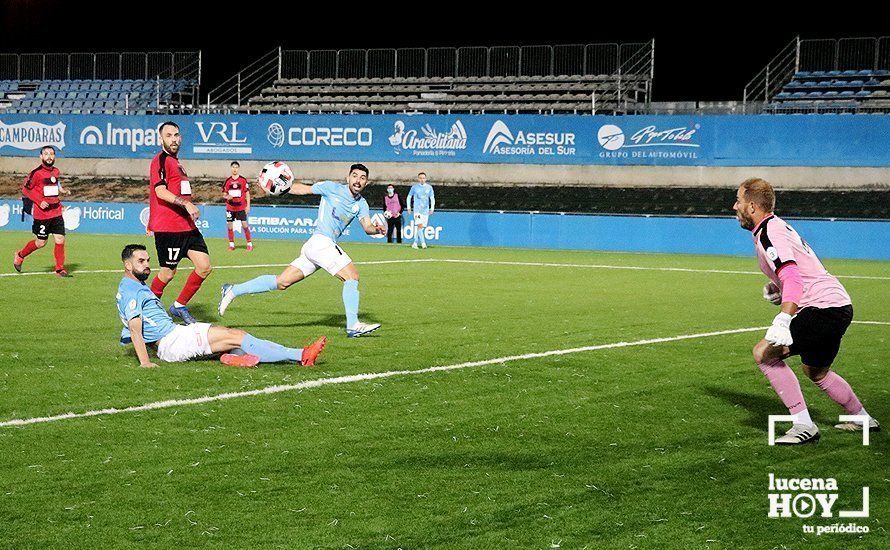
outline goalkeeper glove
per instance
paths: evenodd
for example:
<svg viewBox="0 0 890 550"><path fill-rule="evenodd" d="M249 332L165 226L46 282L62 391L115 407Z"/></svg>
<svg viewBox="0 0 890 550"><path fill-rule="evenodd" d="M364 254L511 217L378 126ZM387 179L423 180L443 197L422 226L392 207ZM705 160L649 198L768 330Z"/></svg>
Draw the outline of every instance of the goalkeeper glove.
<svg viewBox="0 0 890 550"><path fill-rule="evenodd" d="M774 319L772 324L767 331L765 338L770 343L775 346L788 346L792 345L793 341L790 331L790 323L792 319L791 315L781 311Z"/></svg>
<svg viewBox="0 0 890 550"><path fill-rule="evenodd" d="M781 292L777 286L773 282L769 282L764 285L763 290L763 298L767 301L775 305L780 305L782 302L782 296Z"/></svg>

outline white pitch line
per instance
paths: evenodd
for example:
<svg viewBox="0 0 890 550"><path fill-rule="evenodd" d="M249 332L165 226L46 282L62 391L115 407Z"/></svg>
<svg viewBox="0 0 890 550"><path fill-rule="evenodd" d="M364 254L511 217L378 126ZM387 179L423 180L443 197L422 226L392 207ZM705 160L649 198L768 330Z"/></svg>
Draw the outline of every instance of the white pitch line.
<svg viewBox="0 0 890 550"><path fill-rule="evenodd" d="M890 326L890 322L874 321L863 321L855 320L851 323L858 324L869 325Z"/></svg>
<svg viewBox="0 0 890 550"><path fill-rule="evenodd" d="M627 342L620 342L501 357L498 358L411 370L388 371L310 380L295 384L271 386L254 390L226 393L195 398L166 400L122 408L109 408L78 413L70 412L52 416L13 419L0 422L0 428L52 422L69 419L74 419L146 411L201 404L239 398L274 394L314 388L329 385L342 384L387 378L456 370L547 357L572 354L591 351L638 346L693 339L766 330L767 326L743 328L650 339Z"/></svg>
<svg viewBox="0 0 890 550"><path fill-rule="evenodd" d="M724 270L670 267L636 266L597 264L559 263L484 260L425 258L415 259L383 260L375 261L356 262L357 265L372 265L424 263L449 263L537 267L579 268L671 272L746 275L763 276L760 271ZM228 265L214 266L214 269L238 269L284 267L290 264L253 264L251 265ZM849 279L878 280L890 280L889 276L841 275L837 275L838 278ZM51 270L46 272L14 273L0 273L0 278L40 275L55 275ZM119 273L121 269L94 270L74 271L73 274L86 274Z"/></svg>
<svg viewBox="0 0 890 550"><path fill-rule="evenodd" d="M501 261L485 260L448 259L435 259L435 261L449 263L485 264L496 265L505 265L535 267L557 267L580 268L646 271L683 272L692 273L735 274L742 275L754 275L763 276L762 272L756 271L726 270L645 266L633 266L598 264L555 263L537 262ZM883 280L890 280L890 277L878 276L848 275L836 275L840 278Z"/></svg>

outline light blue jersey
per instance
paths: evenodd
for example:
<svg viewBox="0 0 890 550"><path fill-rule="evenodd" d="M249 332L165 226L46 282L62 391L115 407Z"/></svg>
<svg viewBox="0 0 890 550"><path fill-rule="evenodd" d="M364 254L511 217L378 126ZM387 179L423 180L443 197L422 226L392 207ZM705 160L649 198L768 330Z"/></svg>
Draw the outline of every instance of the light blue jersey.
<svg viewBox="0 0 890 550"><path fill-rule="evenodd" d="M156 342L174 330L176 325L163 307L160 301L145 284L125 276L119 285L118 292L116 297L119 314L124 327L121 334L121 343L126 344L131 342L131 336L128 326L128 321L136 317L141 317L143 325L143 337L146 342Z"/></svg>
<svg viewBox="0 0 890 550"><path fill-rule="evenodd" d="M431 210L435 208L435 197L433 188L429 183L425 184L415 183L410 189L408 197L408 208L411 208L416 214L428 215Z"/></svg>
<svg viewBox="0 0 890 550"><path fill-rule="evenodd" d="M312 192L322 197L319 206L317 221L313 234L326 236L336 242L344 231L355 218L370 218L370 213L367 201L361 195L356 199L346 184L330 181L324 181L312 184Z"/></svg>

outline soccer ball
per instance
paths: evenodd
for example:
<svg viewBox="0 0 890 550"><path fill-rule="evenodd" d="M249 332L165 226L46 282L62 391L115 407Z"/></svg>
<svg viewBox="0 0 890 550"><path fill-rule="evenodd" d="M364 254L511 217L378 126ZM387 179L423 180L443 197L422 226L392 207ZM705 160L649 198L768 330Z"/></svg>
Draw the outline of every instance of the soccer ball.
<svg viewBox="0 0 890 550"><path fill-rule="evenodd" d="M287 193L292 187L294 179L293 173L289 166L279 161L275 161L264 165L258 178L258 183L267 193L277 196Z"/></svg>
<svg viewBox="0 0 890 550"><path fill-rule="evenodd" d="M391 212L387 210L388 211L384 211L384 218L389 219L393 218Z"/></svg>

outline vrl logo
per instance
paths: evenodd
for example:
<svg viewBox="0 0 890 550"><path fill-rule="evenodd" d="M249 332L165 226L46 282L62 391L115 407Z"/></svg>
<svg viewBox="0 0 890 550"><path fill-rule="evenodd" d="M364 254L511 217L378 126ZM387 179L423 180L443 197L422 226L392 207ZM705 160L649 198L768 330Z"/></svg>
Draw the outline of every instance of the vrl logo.
<svg viewBox="0 0 890 550"><path fill-rule="evenodd" d="M769 477L769 518L810 518L817 514L821 517L828 518L834 517L833 508L838 498L838 488L837 481L833 478L806 478L802 479L792 478L777 478L770 472ZM843 510L837 513L838 517L845 518L863 518L869 516L869 487L862 487L862 509L853 511ZM788 492L772 492L774 491L790 491Z"/></svg>
<svg viewBox="0 0 890 550"><path fill-rule="evenodd" d="M196 122L202 142L210 144L212 135L218 135L222 142L230 144L239 144L247 142L247 138L239 139L238 134L238 122L227 123L223 122L211 122L207 128L204 122Z"/></svg>
<svg viewBox="0 0 890 550"><path fill-rule="evenodd" d="M200 139L192 148L194 153L217 154L233 155L237 154L248 155L252 154L252 148L248 143L248 137L239 137L238 130L238 122L224 122L214 121L208 122L195 122Z"/></svg>

